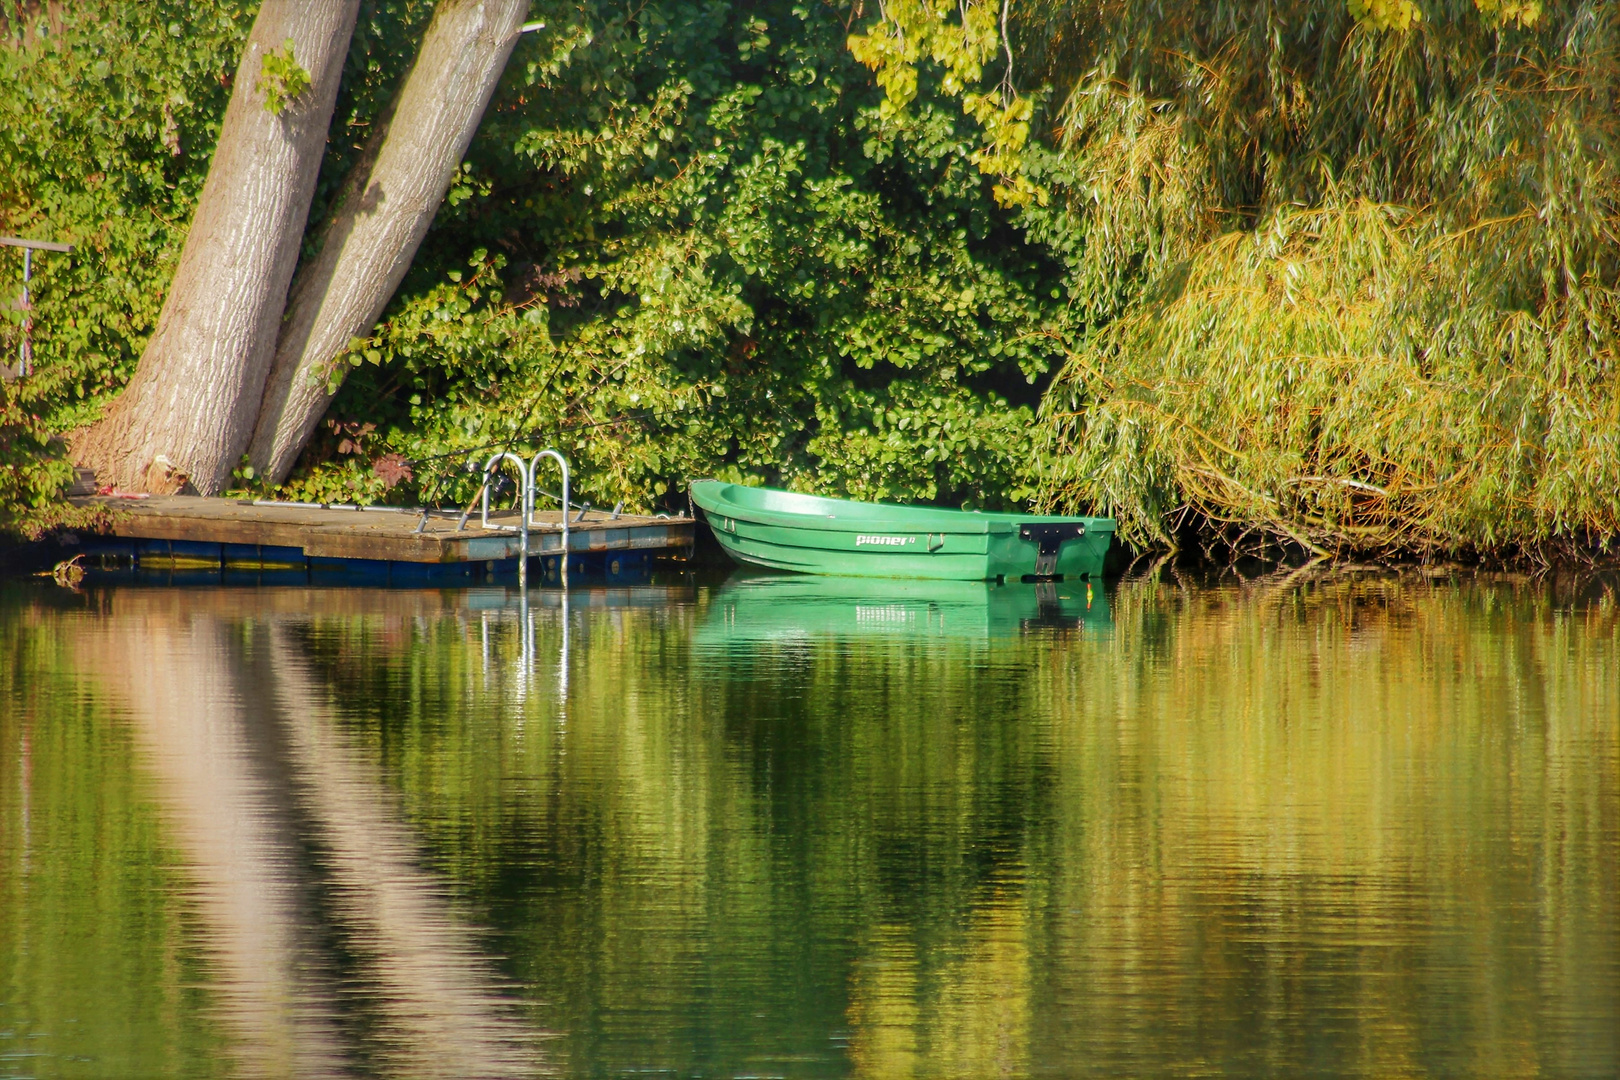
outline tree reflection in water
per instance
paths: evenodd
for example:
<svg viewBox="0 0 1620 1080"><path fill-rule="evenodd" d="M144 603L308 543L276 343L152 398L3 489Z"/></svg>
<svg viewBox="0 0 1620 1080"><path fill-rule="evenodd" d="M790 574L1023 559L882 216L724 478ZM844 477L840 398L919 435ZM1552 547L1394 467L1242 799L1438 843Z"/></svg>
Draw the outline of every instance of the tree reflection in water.
<svg viewBox="0 0 1620 1080"><path fill-rule="evenodd" d="M338 730L330 716L329 692L316 681L286 615L264 614L247 594L166 594L135 591L119 595L119 617L88 626L78 641L82 669L95 672L131 720L196 890L223 1019L244 1072L267 1076L321 1076L378 1068L392 1075L493 1077L533 1075L539 1060L537 1035L522 1019L433 875L420 867L420 852L373 760Z"/></svg>

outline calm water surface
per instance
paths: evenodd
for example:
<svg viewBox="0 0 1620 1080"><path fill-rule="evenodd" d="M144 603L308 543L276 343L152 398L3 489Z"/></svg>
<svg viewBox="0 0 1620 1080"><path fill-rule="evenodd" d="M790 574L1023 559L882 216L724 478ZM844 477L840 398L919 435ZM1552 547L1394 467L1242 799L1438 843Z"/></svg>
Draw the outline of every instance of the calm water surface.
<svg viewBox="0 0 1620 1080"><path fill-rule="evenodd" d="M1098 589L868 584L781 578L537 592L215 587L100 586L80 593L13 583L0 592L0 1076L287 1076L842 1077L1170 1075L1614 1077L1620 1065L1620 593L1613 578L1282 580L1197 586L1167 576Z"/></svg>

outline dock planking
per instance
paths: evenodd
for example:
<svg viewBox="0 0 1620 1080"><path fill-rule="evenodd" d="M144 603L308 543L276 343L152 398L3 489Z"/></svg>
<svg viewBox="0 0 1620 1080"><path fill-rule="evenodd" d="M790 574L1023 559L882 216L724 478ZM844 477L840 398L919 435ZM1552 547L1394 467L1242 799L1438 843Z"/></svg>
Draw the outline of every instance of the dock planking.
<svg viewBox="0 0 1620 1080"><path fill-rule="evenodd" d="M517 558L520 548L517 511L491 512L489 523L507 528L484 529L475 514L458 530L459 511L428 511L424 522L422 510L320 506L176 495L134 499L93 496L73 498L78 506L102 505L116 512L110 533L121 540L220 545L225 560L232 550L271 549L309 559L425 564L493 563ZM689 550L694 541L693 520L686 517L660 517L575 511L569 522L571 555ZM530 529L530 557L556 556L562 549L561 512L536 511Z"/></svg>

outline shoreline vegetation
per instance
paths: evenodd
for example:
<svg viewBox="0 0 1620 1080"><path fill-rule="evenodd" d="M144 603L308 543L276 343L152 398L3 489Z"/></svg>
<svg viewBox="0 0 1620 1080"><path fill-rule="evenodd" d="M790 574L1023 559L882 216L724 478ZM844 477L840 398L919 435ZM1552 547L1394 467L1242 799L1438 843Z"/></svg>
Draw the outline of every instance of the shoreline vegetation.
<svg viewBox="0 0 1620 1080"><path fill-rule="evenodd" d="M324 376L333 401L286 482L271 485L245 455L224 491L292 499L450 505L470 499L490 448L558 446L574 461L582 499L642 511L684 504L684 481L702 475L858 499L1111 514L1133 554L1181 550L1219 557L1544 566L1609 561L1620 525L1620 7L1597 0L1284 0L1261 9L1235 0L1002 5L890 3L882 17L847 6L651 0L633 10L536 2L527 17L546 26L522 36L419 250L373 330L344 347ZM36 374L0 384L0 533L95 527L59 499L73 477L71 446L119 399L152 335L203 187L257 5L246 0L90 0L7 7L0 30L0 233L74 243L74 253L34 264L32 312L17 310L21 261L0 256L0 348L14 360L25 316L32 318ZM427 0L369 0L359 6L299 258L310 266L393 100L436 7Z"/></svg>

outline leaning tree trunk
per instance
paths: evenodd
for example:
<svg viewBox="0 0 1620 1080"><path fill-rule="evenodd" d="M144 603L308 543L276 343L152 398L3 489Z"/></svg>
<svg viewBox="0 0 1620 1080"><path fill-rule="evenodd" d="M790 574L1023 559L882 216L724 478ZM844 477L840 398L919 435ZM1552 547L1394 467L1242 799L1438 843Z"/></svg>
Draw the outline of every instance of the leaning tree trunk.
<svg viewBox="0 0 1620 1080"><path fill-rule="evenodd" d="M475 131L518 36L529 0L441 0L384 126L373 139L374 150L356 166L323 233L316 260L301 269L293 285L249 451L250 463L273 484L284 481L331 399L335 360L355 336L368 334L406 272Z"/></svg>
<svg viewBox="0 0 1620 1080"><path fill-rule="evenodd" d="M128 386L103 419L75 442L74 458L95 469L100 480L135 490L175 491L188 480L206 495L222 489L250 439L310 205L359 0L263 0L244 51L205 185L156 328ZM291 40L293 60L308 76L306 88L282 81L282 90L295 92L276 115L266 105L265 58Z"/></svg>

